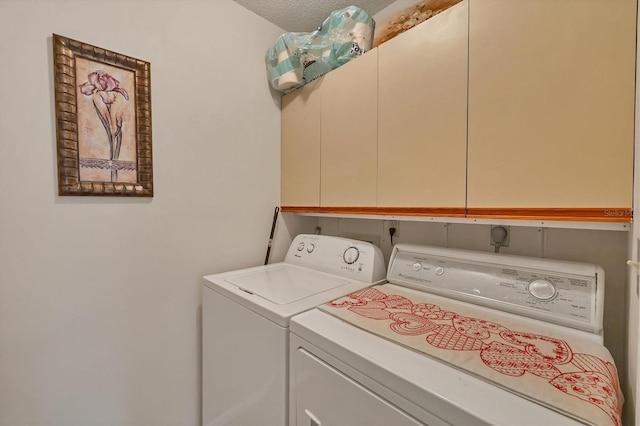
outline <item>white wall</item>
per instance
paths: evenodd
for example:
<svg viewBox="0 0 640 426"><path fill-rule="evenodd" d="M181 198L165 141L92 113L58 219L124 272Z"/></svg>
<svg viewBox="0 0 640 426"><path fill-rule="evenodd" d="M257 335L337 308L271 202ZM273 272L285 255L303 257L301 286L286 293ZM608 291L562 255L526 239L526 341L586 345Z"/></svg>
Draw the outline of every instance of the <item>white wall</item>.
<svg viewBox="0 0 640 426"><path fill-rule="evenodd" d="M229 0L148 0L126 1L70 0L0 0L0 225L0 425L196 424L200 423L200 277L205 274L263 263L274 207L279 204L280 95L269 91L263 60L264 53L282 31ZM155 198L57 197L55 133L51 33L58 34L151 62ZM272 259L282 258L290 232L298 232L299 221L292 218L279 222L279 240Z"/></svg>

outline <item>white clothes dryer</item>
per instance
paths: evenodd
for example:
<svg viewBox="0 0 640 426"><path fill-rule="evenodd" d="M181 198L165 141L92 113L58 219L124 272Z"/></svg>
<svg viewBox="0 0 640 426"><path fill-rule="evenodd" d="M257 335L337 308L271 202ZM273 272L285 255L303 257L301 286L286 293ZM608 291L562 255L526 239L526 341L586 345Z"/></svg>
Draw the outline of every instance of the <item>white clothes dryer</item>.
<svg viewBox="0 0 640 426"><path fill-rule="evenodd" d="M604 271L596 265L413 245L399 244L394 249L390 260L386 284L365 289L294 317L290 325L290 425L334 426L343 425L531 425L618 424L622 398L613 360L603 344L602 332ZM586 406L570 412L539 399L555 393L573 403ZM526 379L536 383L531 392L511 387ZM581 352L585 347L603 351L606 361ZM595 413L598 418L591 423L589 415Z"/></svg>
<svg viewBox="0 0 640 426"><path fill-rule="evenodd" d="M367 242L328 236L302 234L294 239L283 262L213 275L204 276L202 325L203 345L202 359L203 371L203 425L285 425L288 421L288 368L289 322L291 317L334 299L385 280L385 264L380 248Z"/></svg>

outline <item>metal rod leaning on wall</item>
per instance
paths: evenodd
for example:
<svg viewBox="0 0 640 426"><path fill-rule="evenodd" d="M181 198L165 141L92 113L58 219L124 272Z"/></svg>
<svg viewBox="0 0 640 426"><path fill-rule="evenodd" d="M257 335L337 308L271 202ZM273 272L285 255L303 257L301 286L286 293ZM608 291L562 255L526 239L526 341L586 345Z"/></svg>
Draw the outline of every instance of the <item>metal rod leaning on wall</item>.
<svg viewBox="0 0 640 426"><path fill-rule="evenodd" d="M279 212L279 207L275 207L275 208L272 225L269 238L264 265L267 265L269 261L269 258L273 240Z"/></svg>

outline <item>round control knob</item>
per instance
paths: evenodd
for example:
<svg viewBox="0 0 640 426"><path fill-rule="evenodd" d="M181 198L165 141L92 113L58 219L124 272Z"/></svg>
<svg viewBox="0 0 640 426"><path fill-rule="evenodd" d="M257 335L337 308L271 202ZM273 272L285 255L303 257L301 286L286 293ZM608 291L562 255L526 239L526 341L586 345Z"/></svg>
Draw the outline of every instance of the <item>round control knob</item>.
<svg viewBox="0 0 640 426"><path fill-rule="evenodd" d="M413 262L412 268L414 271L418 271L422 269L422 264L419 262L415 262L414 264Z"/></svg>
<svg viewBox="0 0 640 426"><path fill-rule="evenodd" d="M297 248L298 251L302 251L304 249L305 245L302 241L301 244L300 242Z"/></svg>
<svg viewBox="0 0 640 426"><path fill-rule="evenodd" d="M530 282L528 286L528 290L531 295L537 299L546 301L554 298L557 294L557 290L555 286L550 282L542 279L538 279Z"/></svg>
<svg viewBox="0 0 640 426"><path fill-rule="evenodd" d="M358 260L359 256L359 251L357 247L351 246L346 249L343 254L343 260L348 264L352 264L356 262Z"/></svg>
<svg viewBox="0 0 640 426"><path fill-rule="evenodd" d="M446 270L442 267L436 267L435 270L435 274L439 276L443 275L445 271Z"/></svg>
<svg viewBox="0 0 640 426"><path fill-rule="evenodd" d="M315 245L313 244L309 244L307 247L307 251L308 253L312 253L314 251L315 247Z"/></svg>

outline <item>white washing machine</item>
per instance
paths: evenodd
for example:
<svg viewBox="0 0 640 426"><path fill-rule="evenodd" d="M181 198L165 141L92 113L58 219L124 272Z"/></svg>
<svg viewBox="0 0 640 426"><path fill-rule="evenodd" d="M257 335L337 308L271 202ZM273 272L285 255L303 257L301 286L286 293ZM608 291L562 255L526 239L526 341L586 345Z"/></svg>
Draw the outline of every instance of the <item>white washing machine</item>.
<svg viewBox="0 0 640 426"><path fill-rule="evenodd" d="M283 262L204 277L202 325L203 341L202 363L203 367L203 425L287 425L288 403L288 371L289 321L292 316L339 297L385 280L385 264L380 248L366 242L322 235L298 235L292 243Z"/></svg>
<svg viewBox="0 0 640 426"><path fill-rule="evenodd" d="M596 265L431 247L399 244L393 249L387 276L389 283L369 288L294 317L290 325L290 425L332 426L337 425L554 425L589 424L595 411L596 424L618 424L622 400L616 371L609 353L603 345L602 331L604 271ZM602 395L579 395L581 377L606 379L609 386ZM554 392L578 406L577 415L556 404ZM588 349L597 351L610 364L582 354ZM531 390L517 387L520 380L530 380L535 387ZM595 398L609 398L607 408L596 407ZM576 381L575 389L562 388L561 380ZM495 347L508 348L496 357Z"/></svg>

